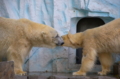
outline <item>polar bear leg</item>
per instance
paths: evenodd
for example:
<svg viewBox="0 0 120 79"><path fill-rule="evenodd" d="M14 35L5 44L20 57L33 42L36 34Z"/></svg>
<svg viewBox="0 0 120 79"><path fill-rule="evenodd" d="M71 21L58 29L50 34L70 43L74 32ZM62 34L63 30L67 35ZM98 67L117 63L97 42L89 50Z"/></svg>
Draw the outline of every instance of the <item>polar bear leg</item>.
<svg viewBox="0 0 120 79"><path fill-rule="evenodd" d="M108 75L106 74L110 72L110 69L113 64L113 58L111 53L98 53L98 56L102 66L102 71L97 73L100 75Z"/></svg>
<svg viewBox="0 0 120 79"><path fill-rule="evenodd" d="M93 67L94 65L94 61L95 63L97 53L95 53L97 52L93 49L88 50L90 49L86 50L83 50L83 54L81 67L79 71L73 73L73 75L86 75L86 72L90 71Z"/></svg>
<svg viewBox="0 0 120 79"><path fill-rule="evenodd" d="M23 71L22 66L25 58L28 54L31 48L29 44L25 41L23 40L19 40L21 41L15 42L16 43L12 45L8 48L7 52L8 50L8 61L14 61L14 68L15 74L20 75L24 75L27 73Z"/></svg>
<svg viewBox="0 0 120 79"><path fill-rule="evenodd" d="M23 71L22 68L23 61L20 55L16 52L9 52L8 59L8 61L14 61L14 70L15 74L20 75L24 75L26 72Z"/></svg>

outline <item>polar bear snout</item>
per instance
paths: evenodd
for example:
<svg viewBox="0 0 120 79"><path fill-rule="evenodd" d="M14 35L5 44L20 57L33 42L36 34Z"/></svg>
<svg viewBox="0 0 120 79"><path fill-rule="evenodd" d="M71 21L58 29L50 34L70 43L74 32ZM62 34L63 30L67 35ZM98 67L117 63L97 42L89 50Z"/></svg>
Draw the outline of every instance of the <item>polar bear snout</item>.
<svg viewBox="0 0 120 79"><path fill-rule="evenodd" d="M63 42L62 42L57 45L60 46L61 46L65 43Z"/></svg>
<svg viewBox="0 0 120 79"><path fill-rule="evenodd" d="M64 42L62 38L63 37L57 37L57 39L58 41L56 45L59 46L63 45L64 43Z"/></svg>
<svg viewBox="0 0 120 79"><path fill-rule="evenodd" d="M63 42L55 44L58 46L61 46L65 43Z"/></svg>
<svg viewBox="0 0 120 79"><path fill-rule="evenodd" d="M63 42L60 44L63 45L65 43Z"/></svg>

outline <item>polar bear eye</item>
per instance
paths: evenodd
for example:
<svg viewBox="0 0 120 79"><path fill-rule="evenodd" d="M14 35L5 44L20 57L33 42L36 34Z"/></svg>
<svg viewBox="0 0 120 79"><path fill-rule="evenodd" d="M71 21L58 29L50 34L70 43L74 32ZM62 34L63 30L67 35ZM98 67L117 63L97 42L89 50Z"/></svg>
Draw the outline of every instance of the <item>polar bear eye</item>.
<svg viewBox="0 0 120 79"><path fill-rule="evenodd" d="M54 38L58 38L60 36L56 35L55 37L51 37Z"/></svg>

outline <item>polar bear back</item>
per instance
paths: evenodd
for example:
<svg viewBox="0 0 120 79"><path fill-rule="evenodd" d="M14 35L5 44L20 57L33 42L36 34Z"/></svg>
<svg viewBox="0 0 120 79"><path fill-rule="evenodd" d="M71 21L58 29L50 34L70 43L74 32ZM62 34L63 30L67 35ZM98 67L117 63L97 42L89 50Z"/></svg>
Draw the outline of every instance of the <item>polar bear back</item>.
<svg viewBox="0 0 120 79"><path fill-rule="evenodd" d="M100 52L104 51L109 52L119 53L120 51L120 19L115 19L117 20L113 20L113 21L99 27L92 29L87 30L85 31L86 35L85 33L85 38L89 40L92 39L95 41L96 42L94 42L96 46L98 51Z"/></svg>

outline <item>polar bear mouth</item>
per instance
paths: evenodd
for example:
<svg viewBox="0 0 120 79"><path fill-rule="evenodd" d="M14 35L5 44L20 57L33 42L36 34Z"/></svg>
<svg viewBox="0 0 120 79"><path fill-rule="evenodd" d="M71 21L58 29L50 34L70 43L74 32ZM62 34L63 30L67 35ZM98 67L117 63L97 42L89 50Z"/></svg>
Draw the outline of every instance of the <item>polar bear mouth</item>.
<svg viewBox="0 0 120 79"><path fill-rule="evenodd" d="M63 37L56 37L56 41L57 39L56 44L58 46L62 46L64 43L63 39L61 38Z"/></svg>
<svg viewBox="0 0 120 79"><path fill-rule="evenodd" d="M65 43L63 42L59 43L57 43L56 46L61 46Z"/></svg>

